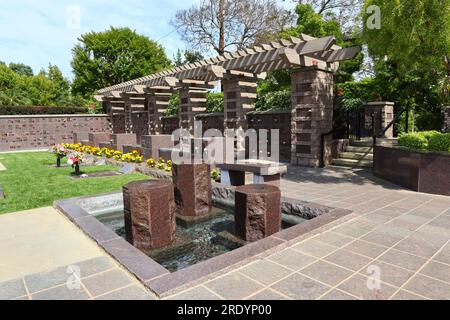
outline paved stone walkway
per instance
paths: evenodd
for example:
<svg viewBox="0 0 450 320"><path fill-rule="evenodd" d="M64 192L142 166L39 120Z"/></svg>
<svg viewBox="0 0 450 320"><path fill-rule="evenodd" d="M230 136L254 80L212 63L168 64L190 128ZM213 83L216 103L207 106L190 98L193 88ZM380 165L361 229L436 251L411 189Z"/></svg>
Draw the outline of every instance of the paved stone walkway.
<svg viewBox="0 0 450 320"><path fill-rule="evenodd" d="M344 218L342 222L325 228L293 241L282 251L269 253L246 265L232 269L167 298L187 300L194 299L439 299L450 299L450 198L411 192L374 178L368 171L333 168L323 170L291 167L280 188L285 196L332 206L351 209L354 213ZM50 207L0 216L0 299L155 299L140 284L63 216ZM70 290L70 280L81 280L80 287Z"/></svg>
<svg viewBox="0 0 450 320"><path fill-rule="evenodd" d="M353 210L351 217L344 222L305 239L294 241L285 250L270 255L202 283L195 287L168 298L171 299L357 299L450 299L450 197L435 196L408 191L376 179L367 171L336 168L324 169L290 168L281 186L283 194L287 196Z"/></svg>
<svg viewBox="0 0 450 320"><path fill-rule="evenodd" d="M9 214L0 216L0 300L9 299L57 300L84 299L155 299L152 295L145 291L141 284L124 270L111 258L66 218L52 207L44 208Z"/></svg>

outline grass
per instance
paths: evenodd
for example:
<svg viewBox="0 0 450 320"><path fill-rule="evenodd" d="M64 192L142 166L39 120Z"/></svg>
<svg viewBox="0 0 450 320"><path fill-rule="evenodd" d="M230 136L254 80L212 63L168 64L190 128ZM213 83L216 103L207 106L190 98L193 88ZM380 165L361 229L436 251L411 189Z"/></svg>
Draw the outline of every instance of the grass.
<svg viewBox="0 0 450 320"><path fill-rule="evenodd" d="M131 174L109 177L103 177L87 179L71 179L70 175L73 171L72 167L64 168L49 167L56 164L55 156L46 152L34 152L32 153L20 153L0 154L0 161L7 169L7 171L0 171L0 185L3 189L6 197L5 199L0 200L0 214L48 206L52 205L54 201L63 199L109 192L120 191L122 186L131 181L148 179L147 176L140 174ZM85 167L81 166L81 171L88 174L93 172L108 171L117 171L118 167L110 166ZM61 163L66 163L64 158Z"/></svg>

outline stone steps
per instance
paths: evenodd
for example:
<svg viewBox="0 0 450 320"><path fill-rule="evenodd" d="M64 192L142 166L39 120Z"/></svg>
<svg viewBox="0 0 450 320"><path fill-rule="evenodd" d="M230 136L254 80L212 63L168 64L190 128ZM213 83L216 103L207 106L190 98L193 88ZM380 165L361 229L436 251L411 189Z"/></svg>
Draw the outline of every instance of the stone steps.
<svg viewBox="0 0 450 320"><path fill-rule="evenodd" d="M361 167L368 168L373 166L373 161L367 160L363 160L347 159L340 158L336 159L333 159L332 161L332 165L350 167Z"/></svg>
<svg viewBox="0 0 450 320"><path fill-rule="evenodd" d="M351 152L343 152L339 154L339 158L344 159L364 160L368 160L372 161L373 159L373 153L369 153Z"/></svg>
<svg viewBox="0 0 450 320"><path fill-rule="evenodd" d="M363 147L351 146L347 146L345 149L346 152L364 153L371 153L373 152L373 148L371 147Z"/></svg>

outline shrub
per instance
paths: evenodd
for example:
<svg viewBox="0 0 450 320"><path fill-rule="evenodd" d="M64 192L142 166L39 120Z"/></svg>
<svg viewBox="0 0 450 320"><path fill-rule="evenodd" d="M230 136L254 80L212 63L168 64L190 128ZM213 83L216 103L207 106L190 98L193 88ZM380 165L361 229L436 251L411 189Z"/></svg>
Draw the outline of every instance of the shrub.
<svg viewBox="0 0 450 320"><path fill-rule="evenodd" d="M276 110L291 110L291 90L287 89L285 90L275 91L271 91L261 95L259 95L255 104L255 110L259 111Z"/></svg>
<svg viewBox="0 0 450 320"><path fill-rule="evenodd" d="M419 132L419 134L421 134L427 139L428 143L432 137L436 135L440 135L441 133L437 131L422 131L424 132Z"/></svg>
<svg viewBox="0 0 450 320"><path fill-rule="evenodd" d="M399 136L398 140L398 144L401 146L406 147L412 149L425 150L427 149L428 141L423 134L419 133L406 133L408 134L403 134Z"/></svg>
<svg viewBox="0 0 450 320"><path fill-rule="evenodd" d="M437 133L439 134L434 134L429 140L428 146L428 150L433 151L439 151L450 152L450 133L444 133L446 134Z"/></svg>
<svg viewBox="0 0 450 320"><path fill-rule="evenodd" d="M0 106L0 115L43 115L54 114L52 115L59 114L83 114L88 112L88 109L84 107L67 107L45 106Z"/></svg>

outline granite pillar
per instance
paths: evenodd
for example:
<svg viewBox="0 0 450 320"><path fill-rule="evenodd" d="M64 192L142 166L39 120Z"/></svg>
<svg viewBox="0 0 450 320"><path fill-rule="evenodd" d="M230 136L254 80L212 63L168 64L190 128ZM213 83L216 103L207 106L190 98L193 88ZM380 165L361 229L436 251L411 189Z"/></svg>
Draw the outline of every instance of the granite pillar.
<svg viewBox="0 0 450 320"><path fill-rule="evenodd" d="M147 181L137 181L129 183L123 187L125 228L127 241L143 252L147 252L170 245L175 240L176 224L174 195L173 190L173 185L171 182L162 180L151 180Z"/></svg>
<svg viewBox="0 0 450 320"><path fill-rule="evenodd" d="M173 180L175 191L175 200L177 205L178 213L182 216L195 217L209 214L212 206L211 189L211 173L210 166L206 164L173 164L172 170L173 176Z"/></svg>
<svg viewBox="0 0 450 320"><path fill-rule="evenodd" d="M251 242L260 240L281 231L281 211L280 207L281 195L279 188L269 185L252 184L243 186L237 187L235 193L235 225L236 235L242 239Z"/></svg>

